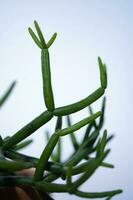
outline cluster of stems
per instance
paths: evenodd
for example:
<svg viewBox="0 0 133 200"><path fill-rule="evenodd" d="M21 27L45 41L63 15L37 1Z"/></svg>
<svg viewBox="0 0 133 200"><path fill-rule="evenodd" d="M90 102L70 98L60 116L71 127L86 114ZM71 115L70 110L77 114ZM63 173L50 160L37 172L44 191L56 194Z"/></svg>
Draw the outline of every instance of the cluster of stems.
<svg viewBox="0 0 133 200"><path fill-rule="evenodd" d="M107 86L107 75L106 66L102 61L100 57L98 57L98 62L100 73L100 86L86 98L72 104L56 108L54 98L51 79L49 49L55 40L57 35L55 32L47 43L37 22L33 21L37 32L37 36L30 27L29 32L36 45L41 49L41 62L43 86L43 91L44 103L46 107L46 110L14 134L13 136L4 138L0 137L0 170L4 173L0 177L0 187L13 186L32 186L42 192L49 193L64 192L76 195L85 198L103 198L110 199L114 196L122 192L122 190L118 190L103 192L84 192L79 189L81 185L89 179L99 167L113 168L113 165L104 161L110 150L106 148L107 143L111 140L113 136L107 136L107 129L103 130L102 137L100 133L102 130L104 122L104 117L106 98L103 98L101 110L95 113L93 111L91 105L103 95ZM51 134L47 131L46 134L47 143L39 158L31 157L20 153L19 150L30 144L33 140L24 140L54 117L56 117L55 133ZM73 153L66 161L62 161L62 137L67 135L69 135L73 146ZM89 110L87 117L72 125L70 114L77 112L85 108ZM36 168L33 176L29 177L18 176L15 172L25 169L31 168L32 167ZM14 81L0 100L0 107L2 106L12 91L15 85ZM80 142L76 139L75 132L85 126L87 127ZM67 127L62 129L62 119L66 117ZM64 182L61 184L56 183L57 178L61 178ZM73 181L72 179L74 175L79 175L77 179Z"/></svg>

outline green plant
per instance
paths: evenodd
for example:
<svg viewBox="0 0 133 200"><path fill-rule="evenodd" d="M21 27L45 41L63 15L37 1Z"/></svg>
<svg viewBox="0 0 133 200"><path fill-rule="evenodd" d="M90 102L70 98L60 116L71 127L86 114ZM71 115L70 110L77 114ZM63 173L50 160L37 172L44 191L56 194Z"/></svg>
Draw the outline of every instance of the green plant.
<svg viewBox="0 0 133 200"><path fill-rule="evenodd" d="M99 88L83 100L69 105L57 108L55 106L51 80L49 53L49 49L55 40L57 34L55 33L47 43L46 43L43 35L37 22L34 22L38 37L29 27L29 32L35 43L41 50L41 64L42 68L43 90L44 102L46 106L47 110L31 121L11 137L4 138L0 137L0 170L6 174L0 176L0 187L15 186L33 186L39 191L51 193L61 192L65 192L85 198L105 198L109 199L114 196L122 192L122 190L117 190L105 192L97 192L93 193L80 191L79 187L91 177L97 168L104 167L113 168L113 165L105 162L104 161L110 150L106 148L107 143L111 140L113 136L107 136L107 130L103 130L103 137L99 136L103 126L104 120L105 105L106 101L105 97L103 98L101 111L94 113L90 105L101 97L104 93L107 86L107 77L106 66L99 56L98 61L100 72L100 78L101 84ZM25 139L55 116L57 119L55 127L55 132L50 136L49 132L46 131L47 143L39 159L19 153L19 150L32 142L32 140L22 141ZM74 151L73 152L69 159L64 162L63 163L61 158L62 148L61 138L67 135L70 136ZM74 124L72 124L70 114L80 111L85 108L89 108L89 116ZM16 172L19 170L31 168L31 167L35 167L35 173L33 177L25 177L17 175ZM86 131L83 134L82 142L80 144L77 140L74 132L85 126L87 125ZM12 91L15 85L14 81L0 100L0 105L1 107ZM63 116L67 121L67 128L62 128L62 120ZM60 177L65 182L62 184L58 184L54 182ZM74 181L72 181L72 177L76 175L81 175Z"/></svg>

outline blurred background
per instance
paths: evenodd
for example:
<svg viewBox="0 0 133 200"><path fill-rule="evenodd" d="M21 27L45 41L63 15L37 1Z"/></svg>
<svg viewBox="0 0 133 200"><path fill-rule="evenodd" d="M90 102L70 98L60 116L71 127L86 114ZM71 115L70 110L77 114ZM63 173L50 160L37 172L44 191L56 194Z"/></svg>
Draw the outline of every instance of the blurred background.
<svg viewBox="0 0 133 200"><path fill-rule="evenodd" d="M120 188L124 190L123 194L113 198L117 200L129 200L133 198L132 183L133 185L133 175L132 171L133 167L132 144L133 138L132 127L133 97L132 93L133 89L133 80L132 76L133 72L133 0L106 1L72 0L64 0L48 1L42 0L34 1L0 0L0 94L2 95L7 87L13 80L17 80L17 86L8 101L1 110L0 117L1 122L0 127L2 136L12 135L23 126L45 110L42 92L42 80L40 62L40 51L29 36L27 29L29 25L34 29L33 24L34 18L38 21L44 33L47 41L55 31L58 33L58 37L50 49L52 78L55 97L56 106L65 105L79 100L85 97L99 86L99 71L96 57L100 56L107 65L108 71L108 88L106 92L107 103L105 128L107 128L109 133L115 133L115 138L109 145L111 152L107 160L115 165L115 169L106 169L100 168L90 180L82 187L87 191L100 191L111 190ZM54 119L31 136L35 141L34 144L22 152L39 157L45 143L44 133L47 128L52 132L54 128ZM84 110L73 115L73 123L87 116L87 111ZM71 198L73 200L81 198L65 194L55 194L54 197L59 200ZM98 111L101 103L101 99L93 105L94 110ZM64 158L68 156L72 149L70 144L70 148L64 149ZM81 134L77 132L77 136L80 142ZM69 141L66 136L64 143Z"/></svg>

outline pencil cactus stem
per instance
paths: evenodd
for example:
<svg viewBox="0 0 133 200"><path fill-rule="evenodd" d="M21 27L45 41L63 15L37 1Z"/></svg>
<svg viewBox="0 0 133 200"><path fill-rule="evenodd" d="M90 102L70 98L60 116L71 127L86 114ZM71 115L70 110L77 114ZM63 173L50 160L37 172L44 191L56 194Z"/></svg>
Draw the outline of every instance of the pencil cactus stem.
<svg viewBox="0 0 133 200"><path fill-rule="evenodd" d="M103 127L104 123L105 112L106 102L106 97L104 97L102 101L102 106L101 110L102 114L100 118L99 119L99 123L98 128L101 129Z"/></svg>
<svg viewBox="0 0 133 200"><path fill-rule="evenodd" d="M27 140L18 144L14 147L14 150L17 151L26 147L32 143L34 141L30 139L31 140Z"/></svg>
<svg viewBox="0 0 133 200"><path fill-rule="evenodd" d="M67 175L67 184L69 188L72 184L72 166L68 166Z"/></svg>
<svg viewBox="0 0 133 200"><path fill-rule="evenodd" d="M54 103L54 99L52 87L51 78L50 63L49 54L48 49L43 49L41 52L41 57L42 71L43 87L43 91L44 101L46 106L49 111L53 111L55 107Z"/></svg>
<svg viewBox="0 0 133 200"><path fill-rule="evenodd" d="M47 144L42 153L37 165L34 177L34 181L39 181L43 179L43 175L45 170L46 170L46 166L48 162L48 160L50 157L51 153L52 153L54 148L58 141L59 137L56 133L54 134L53 134L49 140L48 144Z"/></svg>
<svg viewBox="0 0 133 200"><path fill-rule="evenodd" d="M82 184L90 177L99 166L99 164L101 164L103 160L107 155L109 153L107 150L100 158L92 160L88 165L87 169L86 167L86 171L83 175L82 174L80 178L79 176L79 179L74 182L73 183L70 189L70 192L73 193L73 191L74 191Z"/></svg>
<svg viewBox="0 0 133 200"><path fill-rule="evenodd" d="M89 111L91 116L93 114L93 110L91 106L89 106ZM95 120L94 120L93 125L97 130L97 124Z"/></svg>
<svg viewBox="0 0 133 200"><path fill-rule="evenodd" d="M60 107L55 109L53 113L54 113L55 116L63 116L71 114L79 111L83 109L93 103L103 95L105 91L101 86L100 88L99 88L90 95L84 99L82 99L82 100L72 104L66 106Z"/></svg>
<svg viewBox="0 0 133 200"><path fill-rule="evenodd" d="M50 111L46 111L44 112L29 123L21 129L6 141L5 142L3 145L3 150L5 150L9 149L13 146L20 142L24 139L31 135L33 133L38 129L45 124L53 117L53 113L49 112Z"/></svg>
<svg viewBox="0 0 133 200"><path fill-rule="evenodd" d="M43 48L47 48L47 47L44 37L40 28L39 25L35 19L34 24L39 37L42 47Z"/></svg>
<svg viewBox="0 0 133 200"><path fill-rule="evenodd" d="M100 75L101 85L105 90L107 86L107 76L106 65L102 63L102 61L100 57L98 57L98 62L100 71Z"/></svg>
<svg viewBox="0 0 133 200"><path fill-rule="evenodd" d="M97 152L96 157L100 157L102 154L105 148L107 141L107 130L104 130L104 132L102 137L103 138L99 140L97 147Z"/></svg>
<svg viewBox="0 0 133 200"><path fill-rule="evenodd" d="M54 42L57 36L57 33L54 33L50 40L49 40L47 44L47 48L49 48Z"/></svg>
<svg viewBox="0 0 133 200"><path fill-rule="evenodd" d="M61 130L62 126L62 117L60 116L61 117L57 117L56 126L55 127L55 131L60 130Z"/></svg>
<svg viewBox="0 0 133 200"><path fill-rule="evenodd" d="M75 136L73 132L71 132L70 135L71 141L75 150L76 151L79 147L79 145ZM67 125L70 126L72 125L70 116L69 115L66 117L67 121Z"/></svg>
<svg viewBox="0 0 133 200"><path fill-rule="evenodd" d="M29 163L20 162L16 161L1 160L0 161L0 170L5 170L9 172L18 171L23 169L30 168L33 166L32 163L29 162Z"/></svg>
<svg viewBox="0 0 133 200"><path fill-rule="evenodd" d="M41 49L43 48L42 44L41 43L34 32L33 31L29 26L28 30L33 40L37 46Z"/></svg>
<svg viewBox="0 0 133 200"><path fill-rule="evenodd" d="M61 162L62 150L62 141L60 137L59 138L57 144L56 152L55 159L56 157L56 162L60 163ZM55 132L62 129L62 117L57 117L56 125L55 128Z"/></svg>
<svg viewBox="0 0 133 200"><path fill-rule="evenodd" d="M48 183L44 181L39 181L41 182L36 182L35 185L37 188L38 189L42 191L53 193L56 192L62 193L60 192L67 192L67 185L65 184L60 184L52 183Z"/></svg>
<svg viewBox="0 0 133 200"><path fill-rule="evenodd" d="M72 132L76 131L89 123L91 123L93 121L103 113L100 112L98 112L96 113L91 116L86 118L71 126L67 128L63 129L57 132L59 133L56 133L60 136L64 136L71 133Z"/></svg>
<svg viewBox="0 0 133 200"><path fill-rule="evenodd" d="M103 192L84 192L77 190L73 193L76 195L83 198L89 198L87 199L91 198L89 199L102 198L112 196L114 196L118 194L122 193L122 190L118 190Z"/></svg>

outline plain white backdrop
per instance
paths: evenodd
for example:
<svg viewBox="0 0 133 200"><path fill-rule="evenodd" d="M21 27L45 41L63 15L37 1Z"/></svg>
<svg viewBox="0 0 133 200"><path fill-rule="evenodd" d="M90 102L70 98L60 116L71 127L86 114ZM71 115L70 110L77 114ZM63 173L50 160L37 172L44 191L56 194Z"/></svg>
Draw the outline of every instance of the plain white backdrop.
<svg viewBox="0 0 133 200"><path fill-rule="evenodd" d="M0 3L0 92L1 96L12 80L17 80L18 84L9 100L1 110L0 117L0 129L3 137L13 134L27 123L45 110L43 102L41 73L40 60L40 51L29 36L27 29L29 25L34 29L33 24L34 18L38 21L45 35L47 41L55 31L58 33L57 39L50 49L52 78L55 96L56 106L60 106L74 102L83 98L99 86L99 73L97 61L97 57L101 56L103 60L107 65L109 81L108 88L106 92L107 100L106 121L105 126L110 133L115 133L115 138L109 146L112 150L107 160L115 165L115 169L101 169L84 185L83 189L87 191L100 191L116 189L120 188L124 190L123 194L113 198L119 200L129 200L133 198L132 183L133 185L133 175L132 171L133 167L132 144L133 139L132 124L133 80L132 76L133 72L133 13L133 2L130 0L90 1L85 0L83 1L79 0L67 1L63 0L51 1L41 0L35 1L31 0L15 1L1 0ZM44 130L49 129L53 132L54 120L49 123L31 136L36 142L23 152L30 155L39 156L45 144ZM87 112L83 111L74 115L73 123L87 115ZM55 199L61 200L62 198L81 199L74 196L69 197L67 194L55 194ZM65 158L72 151L70 142L68 147L64 150ZM93 108L98 111L101 101L100 99L98 104L94 103ZM77 134L79 141L82 133ZM69 142L68 137L65 141Z"/></svg>

